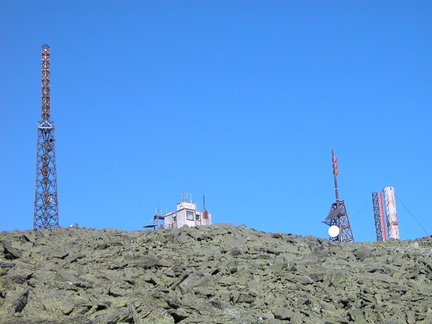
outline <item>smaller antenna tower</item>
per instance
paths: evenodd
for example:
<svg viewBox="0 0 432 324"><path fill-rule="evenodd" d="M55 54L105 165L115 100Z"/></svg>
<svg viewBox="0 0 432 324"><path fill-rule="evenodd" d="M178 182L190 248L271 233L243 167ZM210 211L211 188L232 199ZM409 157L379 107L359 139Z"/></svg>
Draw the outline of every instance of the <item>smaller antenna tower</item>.
<svg viewBox="0 0 432 324"><path fill-rule="evenodd" d="M382 192L374 192L373 194L372 192L372 197L374 216L376 235L377 241L387 241L386 228L385 218L384 214L383 199Z"/></svg>
<svg viewBox="0 0 432 324"><path fill-rule="evenodd" d="M391 239L400 239L398 220L396 205L395 192L393 187L385 187L383 191L384 191L384 196L385 196L387 216L388 226L388 230L390 238Z"/></svg>
<svg viewBox="0 0 432 324"><path fill-rule="evenodd" d="M326 219L323 223L327 224L329 227L328 233L331 240L337 242L354 242L354 239L344 201L339 199L339 191L337 178L338 174L338 169L337 158L334 154L334 150L332 150L332 161L334 181L335 192L335 196L336 200L331 206L330 212Z"/></svg>

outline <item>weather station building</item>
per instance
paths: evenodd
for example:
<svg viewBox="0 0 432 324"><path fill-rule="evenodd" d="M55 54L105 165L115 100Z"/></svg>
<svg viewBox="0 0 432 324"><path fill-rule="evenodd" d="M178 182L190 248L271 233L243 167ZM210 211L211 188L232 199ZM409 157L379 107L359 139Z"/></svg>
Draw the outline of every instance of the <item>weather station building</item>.
<svg viewBox="0 0 432 324"><path fill-rule="evenodd" d="M184 226L190 226L188 227L207 225L212 225L211 215L205 208L201 211L197 210L196 204L189 199L189 200L184 197L177 205L177 210L168 213L163 217L164 221L164 228L180 228Z"/></svg>

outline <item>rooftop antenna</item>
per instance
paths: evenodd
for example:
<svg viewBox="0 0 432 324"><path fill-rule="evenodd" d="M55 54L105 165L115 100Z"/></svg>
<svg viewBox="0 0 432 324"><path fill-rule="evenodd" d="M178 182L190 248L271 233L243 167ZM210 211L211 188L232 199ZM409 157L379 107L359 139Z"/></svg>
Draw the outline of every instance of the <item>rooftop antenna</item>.
<svg viewBox="0 0 432 324"><path fill-rule="evenodd" d="M58 204L57 184L56 161L55 147L54 124L51 120L50 101L50 47L46 44L42 46L41 56L42 54L42 99L41 120L38 125L37 129L38 135L37 139L36 172L36 179L34 207L33 228L46 229L53 227L59 227Z"/></svg>
<svg viewBox="0 0 432 324"><path fill-rule="evenodd" d="M155 210L155 215L153 218L153 224L143 226L143 228L157 229L163 227L163 225L158 221L163 221L165 218L166 217L161 215L162 210L158 206Z"/></svg>
<svg viewBox="0 0 432 324"><path fill-rule="evenodd" d="M209 213L206 209L206 206L205 195L203 195L203 218L207 220L209 219Z"/></svg>
<svg viewBox="0 0 432 324"><path fill-rule="evenodd" d="M332 162L334 181L335 191L335 195L336 201L332 205L328 216L323 222L329 226L328 232L330 240L337 242L354 242L354 239L344 201L340 200L339 193L337 177L339 173L338 170L337 158L334 154L334 150L332 150Z"/></svg>

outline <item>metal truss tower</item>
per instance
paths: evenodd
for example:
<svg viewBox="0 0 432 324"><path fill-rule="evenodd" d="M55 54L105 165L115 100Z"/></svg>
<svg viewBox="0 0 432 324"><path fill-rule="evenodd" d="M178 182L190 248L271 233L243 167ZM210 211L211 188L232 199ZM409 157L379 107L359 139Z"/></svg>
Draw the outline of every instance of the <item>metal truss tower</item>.
<svg viewBox="0 0 432 324"><path fill-rule="evenodd" d="M354 242L354 238L352 232L346 207L344 201L339 200L339 193L337 177L338 175L338 169L337 158L334 154L334 150L332 150L332 160L334 180L336 202L331 205L330 213L329 214L324 222L325 224L329 225L329 237L332 241L339 242Z"/></svg>
<svg viewBox="0 0 432 324"><path fill-rule="evenodd" d="M374 216L376 235L377 241L387 241L386 228L385 220L384 215L383 201L382 194L381 192L374 192L373 194L372 192L372 197Z"/></svg>
<svg viewBox="0 0 432 324"><path fill-rule="evenodd" d="M50 47L45 44L42 48L42 105L41 120L38 125L36 164L36 179L34 209L33 228L45 229L59 226L57 185L57 176L56 169L55 148L54 124L51 120L50 103Z"/></svg>

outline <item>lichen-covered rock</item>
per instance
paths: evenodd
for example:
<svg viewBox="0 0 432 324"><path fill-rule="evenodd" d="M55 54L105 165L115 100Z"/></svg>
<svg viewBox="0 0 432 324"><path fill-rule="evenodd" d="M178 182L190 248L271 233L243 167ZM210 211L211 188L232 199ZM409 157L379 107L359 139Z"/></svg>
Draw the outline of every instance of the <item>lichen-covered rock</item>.
<svg viewBox="0 0 432 324"><path fill-rule="evenodd" d="M266 233L228 224L218 224L204 227L139 231L123 231L115 229L55 228L48 230L0 232L0 323L159 323L163 324L214 323L432 323L432 236L416 240L364 243L338 243L313 237L279 233Z"/></svg>

